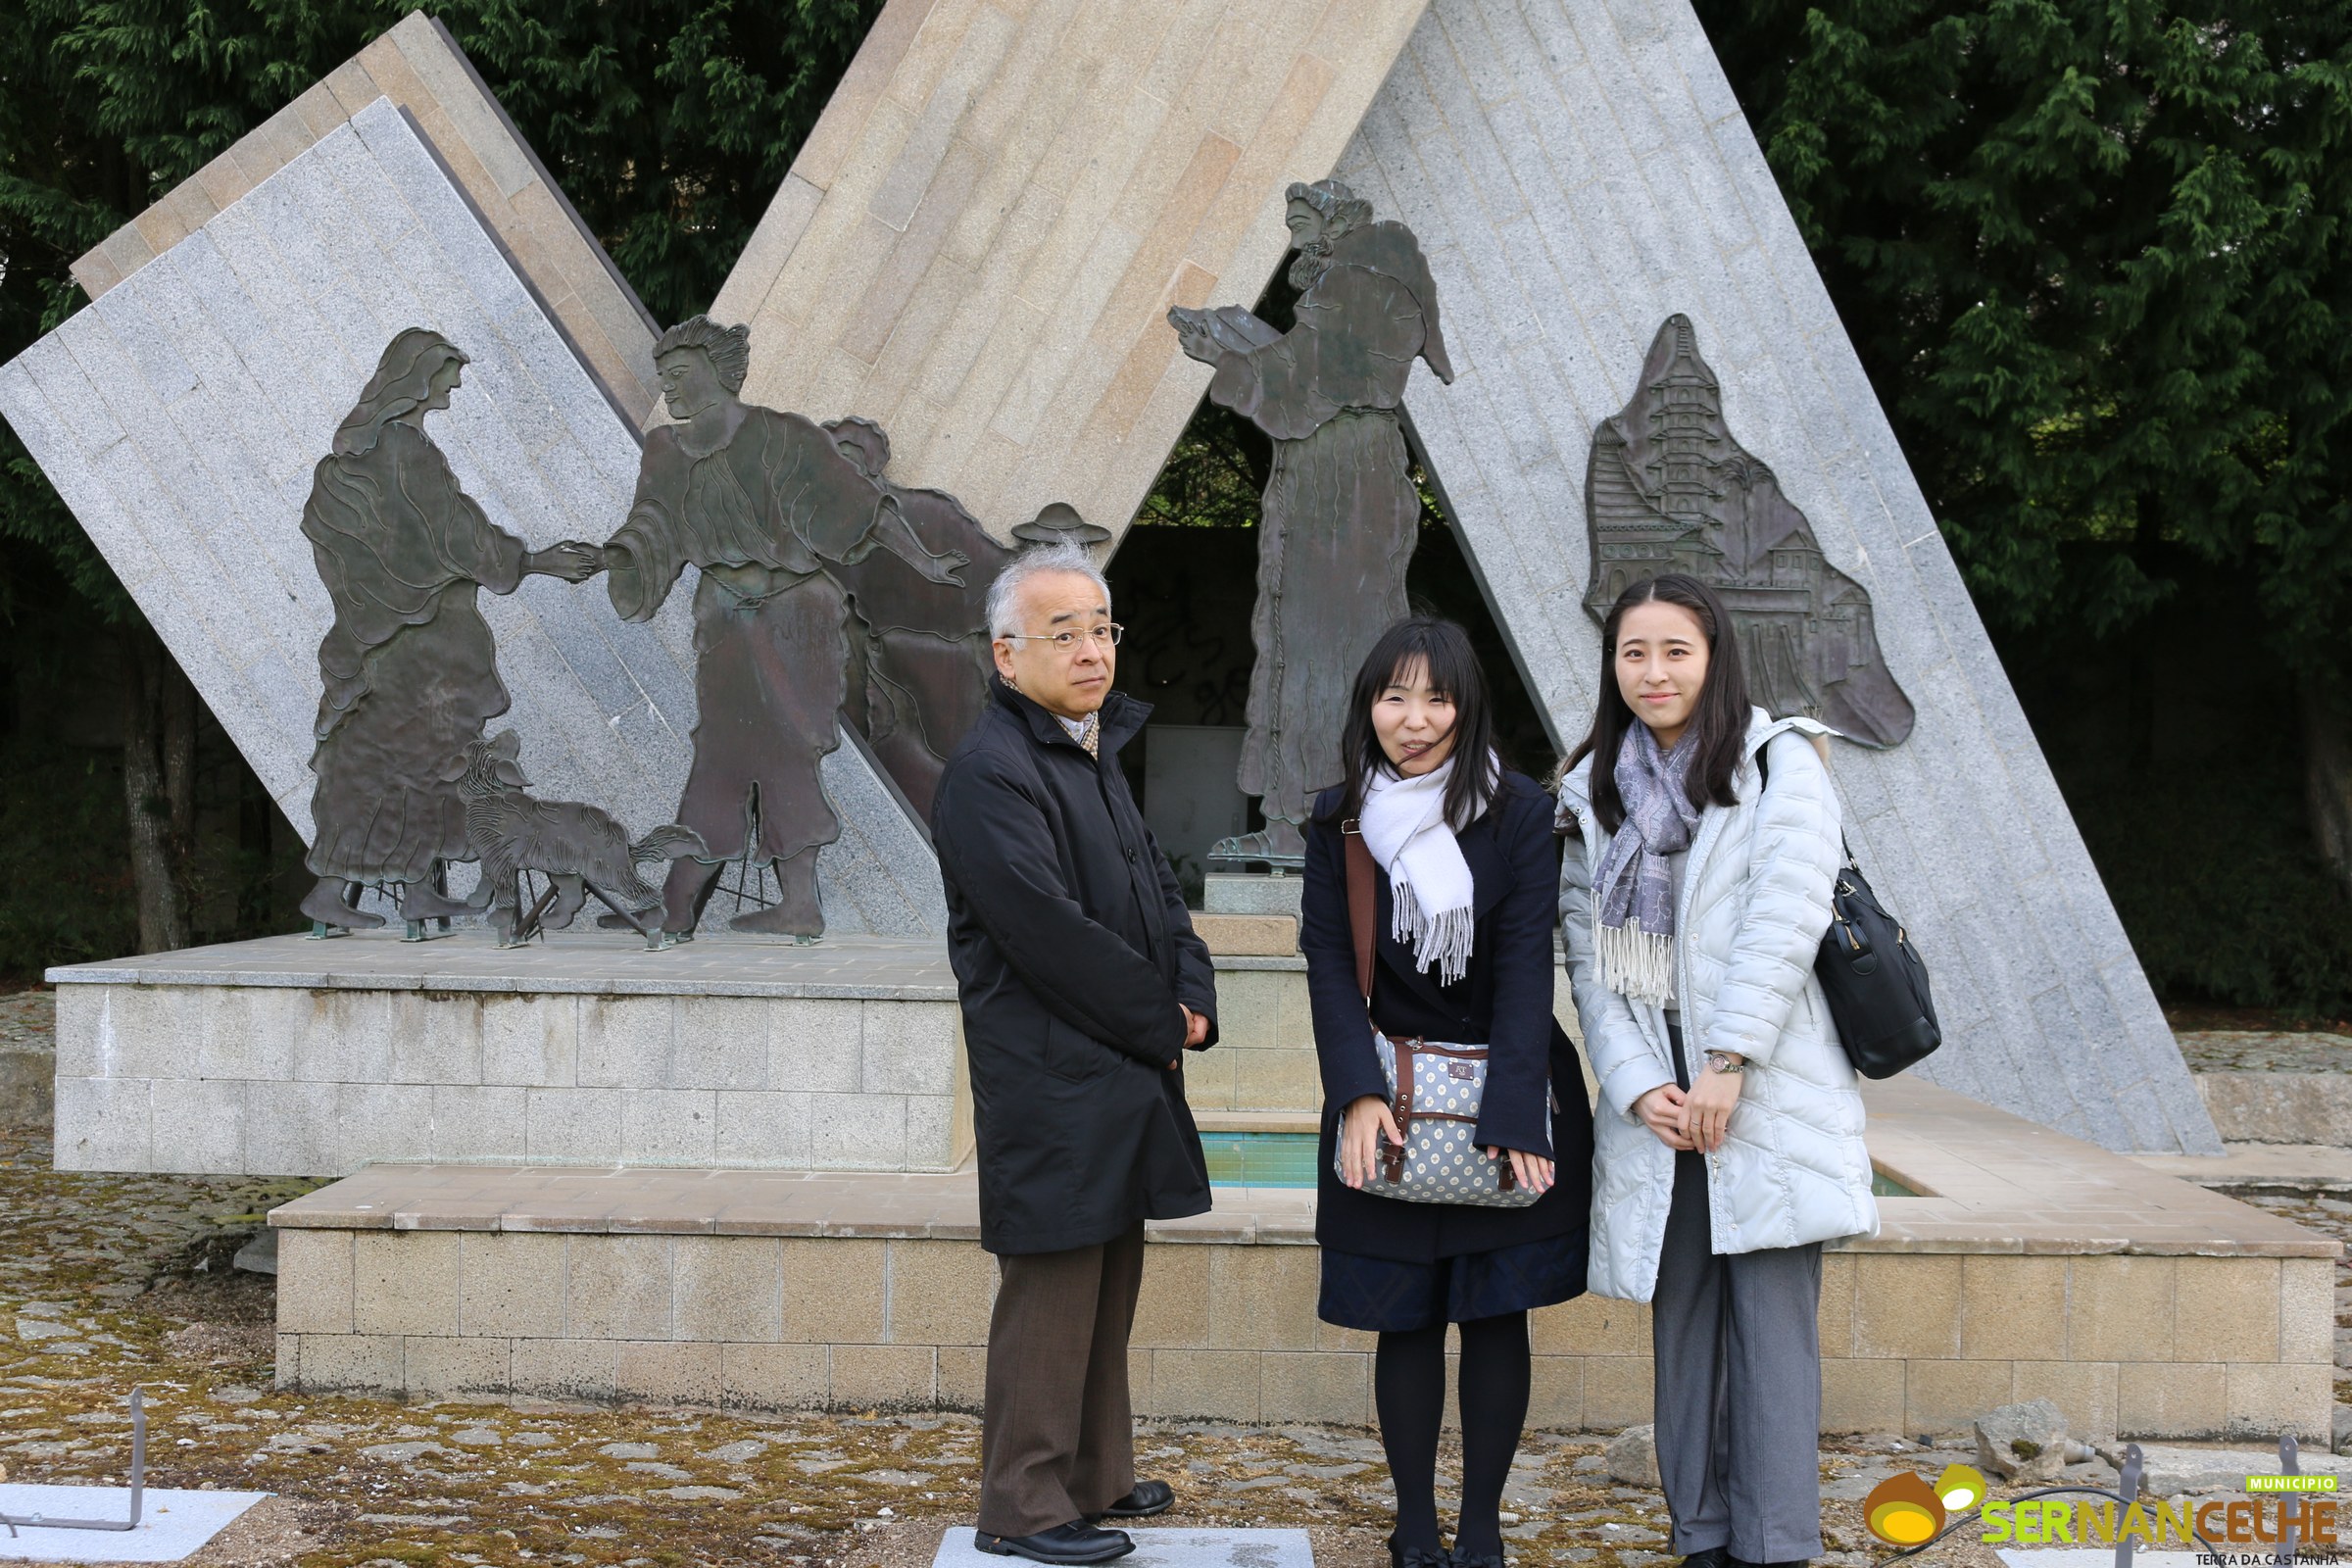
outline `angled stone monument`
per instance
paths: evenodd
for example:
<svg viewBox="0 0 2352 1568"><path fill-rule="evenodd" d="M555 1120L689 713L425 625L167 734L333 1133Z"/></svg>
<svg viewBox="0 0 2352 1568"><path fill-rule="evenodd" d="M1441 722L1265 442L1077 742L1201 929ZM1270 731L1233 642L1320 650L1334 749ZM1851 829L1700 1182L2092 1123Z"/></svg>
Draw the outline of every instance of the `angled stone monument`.
<svg viewBox="0 0 2352 1568"><path fill-rule="evenodd" d="M1194 410L1206 375L1182 357L1163 318L1169 308L1255 297L1287 250L1286 187L1327 173L1378 90L1427 0L1281 0L1253 6L1187 6L1163 0L1103 0L1003 8L960 0L893 0L884 8L710 310L719 319L749 322L763 350L744 395L822 418L861 414L890 429L896 482L949 491L996 531L1057 501L1121 534Z"/></svg>
<svg viewBox="0 0 2352 1568"><path fill-rule="evenodd" d="M1224 45L1141 0L1007 19L940 0L897 0L883 14L721 294L719 310L789 333L794 348L761 371L759 396L787 406L877 414L891 424L909 482L943 487L1000 516L1051 486L1116 530L1132 515L1211 374L1144 335L1165 310L1255 294L1285 252L1281 198L1290 181L1331 174L1418 234L1442 295L1455 382L1414 370L1404 412L1525 681L1563 746L1583 733L1594 690L1593 535L1583 494L1595 428L1632 401L1660 323L1682 314L1707 348L1725 418L1818 543L1822 569L1858 586L1887 682L1875 740L1901 743L1840 750L1838 773L1873 874L1930 946L1948 1041L1922 1075L2115 1149L2213 1151L2218 1139L1976 614L1705 36L1686 0L1563 9L1489 0L1278 10L1241 90L1203 70Z"/></svg>
<svg viewBox="0 0 2352 1568"><path fill-rule="evenodd" d="M1258 7L890 0L717 311L789 351L748 399L814 413L871 509L961 496L1002 534L1103 541L1129 515L1207 378L1177 354L1163 312L1250 294L1280 260L1283 190L1324 175L1362 122L1341 178L1420 234L1446 304L1454 386L1410 371L1405 405L1496 611L1555 726L1581 725L1598 670L1586 603L1598 548L1642 534L1777 594L1805 582L1808 626L1868 599L1874 660L1916 710L1910 733L1838 756L1861 849L1930 946L1956 1034L1936 1068L2107 1140L2192 1147L2141 985L1960 587L1688 9L1676 0L1526 11L1500 0L1438 0L1398 60L1420 5L1277 0ZM424 1396L635 1398L749 1409L975 1404L994 1271L977 1248L954 984L936 940L857 936L815 948L723 937L651 955L585 934L514 956L477 939L412 946L366 936L318 945L296 937L57 971L60 1168L359 1173L280 1209L280 1385ZM1836 1430L1946 1431L2012 1392L2047 1393L2082 1429L2185 1436L2327 1430L2333 1242L1918 1080L1870 1085L1873 1162L1916 1196L1887 1199L1885 1234L1823 1258L1825 1423ZM83 265L104 295L70 347L123 384L59 383L70 415L134 401L159 360L172 421L205 418L187 335L216 302L153 313L135 289L247 202L352 149L442 179L392 188L342 163L317 213L361 218L379 255L447 243L501 305L437 319L498 397L448 410L452 470L503 529L536 547L576 536L562 507L522 507L556 432L605 429L535 387L590 388L635 431L653 400L652 325L617 330L645 361L614 381L575 334L606 320L583 235L530 221L553 192L435 28L407 22L266 129L245 186L169 202ZM1152 1234L1179 1323L1138 1342L1139 1411L1179 1418L1362 1423L1372 1412L1369 1353L1282 1335L1313 1264L1307 1195L1258 1191ZM209 632L203 594L174 598L157 562L225 548L205 476L223 456L156 439L153 419L51 418L50 360L0 369L77 510L145 597ZM314 287L333 270L384 277L364 247L293 226L270 298L311 300L310 360L263 339L275 368L337 363L341 402L271 404L297 446L327 438L372 354L426 299L404 267L387 298ZM1588 1298L1542 1315L1532 1423L1616 1430L1647 1416L1648 1353L1616 1304ZM1270 1101L1268 1069L1306 1029L1256 985L1301 978L1288 932L1220 958L1227 1104L1311 1121L1313 1099ZM886 639L945 620L839 562L874 679L910 671ZM1695 345L1657 483L1641 453L1659 325L1682 314ZM307 660L328 618L322 601L224 652L208 696L249 666ZM584 517L631 495L639 448L587 447ZM519 735L468 743L474 797L511 796ZM650 634L683 688L692 651L667 641L657 618L616 633L615 662ZM1585 506L1596 446L1624 462L1625 492ZM569 817L604 869L629 847L584 812ZM929 557L951 548L961 518L938 512L913 529ZM270 479L295 516L314 450ZM955 635L925 656L954 703ZM492 415L531 436L465 449ZM859 418L909 434L894 461ZM293 604L308 561L271 561ZM1831 666L1798 635L1793 678ZM285 709L300 744L315 691ZM919 840L882 869L921 869ZM460 189L479 220L447 220Z"/></svg>
<svg viewBox="0 0 2352 1568"><path fill-rule="evenodd" d="M526 276L410 113L380 97L323 131L0 371L0 407L299 832L314 837L312 758L321 698L320 644L337 615L301 526L317 466L396 333L426 324L468 357L432 436L459 487L492 527L537 552L627 515L642 445L619 384L599 375L544 290L557 275ZM599 803L632 824L672 821L692 756L694 632L684 599L643 625L582 611L572 585L539 574L480 605L534 777L553 796ZM847 825L819 867L833 929L914 936L944 930L944 906L924 833L856 746L828 757L825 783ZM640 322L629 352L650 362L653 333Z"/></svg>
<svg viewBox="0 0 2352 1568"><path fill-rule="evenodd" d="M1838 707L1857 741L1833 757L1856 850L1930 959L1946 1041L1918 1075L2114 1150L2218 1152L2219 1140L1944 544L1696 17L1685 0L1631 0L1595 7L1524 7L1505 0L1434 0L1335 172L1420 234L1445 300L1454 383L1417 372L1405 402L1430 472L1556 740L1573 743L1589 722L1600 668L1591 603L1645 501L1614 486L1620 411L1643 406L1661 324L1680 317L1703 348L1719 418L1773 477L1768 506L1795 509L1820 555L1800 551L1817 586L1850 581L1867 597L1867 645L1859 599L1817 611L1812 645L1792 648L1775 700L1801 703L1840 615L1869 669L1870 700ZM1725 495L1692 513L1720 535L1734 484L1708 478Z"/></svg>
<svg viewBox="0 0 2352 1568"><path fill-rule="evenodd" d="M631 505L652 395L655 330L440 28L413 16L77 265L96 301L0 371L1 409L294 824L311 837L322 646L337 612L301 523L318 465L396 334L425 324L467 359L429 436L483 525L536 553L618 524ZM371 1158L471 1158L938 1170L956 1160L954 996L935 949L945 912L925 834L853 735L820 764L843 828L816 867L830 937L820 959L747 940L654 954L621 934L574 931L508 955L486 933L409 947L387 931L320 945L291 936L61 974L56 1155L63 1168L345 1172ZM546 916L599 885L632 902L612 852L693 850L673 835L624 833L672 820L692 758L694 648L686 595L646 623L621 622L599 590L533 574L478 603L528 789L487 771L474 793L505 797L477 825L528 805L533 831L466 844L472 857L552 877ZM505 920L531 912L461 862L447 892Z"/></svg>

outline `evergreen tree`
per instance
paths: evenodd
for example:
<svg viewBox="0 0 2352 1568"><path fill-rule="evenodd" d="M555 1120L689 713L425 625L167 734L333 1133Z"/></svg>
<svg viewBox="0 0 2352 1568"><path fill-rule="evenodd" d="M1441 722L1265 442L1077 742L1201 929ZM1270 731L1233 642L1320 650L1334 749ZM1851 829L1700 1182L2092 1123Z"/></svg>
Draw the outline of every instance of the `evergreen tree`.
<svg viewBox="0 0 2352 1568"><path fill-rule="evenodd" d="M2247 744L2291 747L2300 726L2314 837L2352 882L2352 705L2345 653L2352 634L2352 3L2121 0L1698 0L1699 11L1982 611L1997 630L2127 638L2191 574L2232 574L2249 588L2241 647L2273 700ZM2131 763L2149 769L2146 712L2133 727Z"/></svg>

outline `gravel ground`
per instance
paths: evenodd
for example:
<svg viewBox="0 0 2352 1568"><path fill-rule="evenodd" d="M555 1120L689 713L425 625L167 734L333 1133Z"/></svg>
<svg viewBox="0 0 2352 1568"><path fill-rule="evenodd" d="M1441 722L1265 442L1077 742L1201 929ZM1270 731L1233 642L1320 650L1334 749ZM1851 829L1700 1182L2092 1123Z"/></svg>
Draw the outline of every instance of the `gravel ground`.
<svg viewBox="0 0 2352 1568"><path fill-rule="evenodd" d="M45 1129L0 1132L0 1461L14 1481L122 1485L128 1456L126 1396L133 1381L146 1389L153 1486L273 1492L191 1563L368 1568L414 1564L786 1564L819 1568L920 1568L947 1526L970 1521L977 1476L978 1424L964 1416L814 1415L766 1421L666 1409L402 1402L274 1392L271 1282L226 1267L260 1211L301 1186L253 1180L65 1174L49 1169ZM1306 1527L1327 1568L1379 1568L1390 1516L1388 1481L1374 1435L1362 1430L1147 1423L1138 1438L1143 1469L1179 1487L1183 1506L1156 1524ZM1519 1562L1643 1568L1666 1563L1662 1498L1607 1477L1594 1435L1531 1435L1505 1499L1512 1554ZM1840 1441L1822 1454L1832 1562L1856 1568L1866 1561L1858 1499L1883 1475L1917 1464L1931 1476L1957 1453L1922 1454L1887 1439ZM1953 1544L1926 1560L1995 1568L1985 1548ZM1459 1466L1449 1446L1441 1474Z"/></svg>
<svg viewBox="0 0 2352 1568"><path fill-rule="evenodd" d="M967 1416L812 1415L768 1421L668 1409L402 1402L273 1391L272 1282L227 1267L265 1209L313 1184L241 1179L63 1174L49 1168L47 1129L0 1130L0 1466L11 1481L122 1485L128 1456L127 1389L146 1389L152 1485L274 1493L191 1560L192 1564L368 1568L425 1564L792 1565L796 1568L922 1568L944 1530L972 1517L979 1429ZM1381 1568L1390 1515L1388 1481L1375 1437L1365 1430L1147 1423L1138 1436L1142 1469L1177 1485L1181 1506L1157 1525L1305 1527L1324 1568ZM1669 1563L1662 1498L1606 1476L1599 1436L1535 1434L1525 1444L1506 1497L1506 1533L1517 1563L1653 1568ZM1821 1452L1828 1568L1860 1568L1887 1554L1861 1527L1860 1499L1878 1480L1902 1468L1933 1476L1966 1451L1881 1436L1832 1440ZM2352 1242L2352 1204L2333 1198L2250 1198L2262 1206ZM45 1035L48 995L0 997L0 1039ZM1995 1554L1962 1534L1916 1558L1936 1568L1999 1568ZM2338 1289L2338 1367L2352 1361L2352 1262ZM2074 1478L2112 1484L2112 1472L2093 1464ZM1440 1475L1458 1473L1458 1451L1447 1446Z"/></svg>
<svg viewBox="0 0 2352 1568"><path fill-rule="evenodd" d="M0 1050L26 1048L54 1053L54 993L43 988L0 994Z"/></svg>

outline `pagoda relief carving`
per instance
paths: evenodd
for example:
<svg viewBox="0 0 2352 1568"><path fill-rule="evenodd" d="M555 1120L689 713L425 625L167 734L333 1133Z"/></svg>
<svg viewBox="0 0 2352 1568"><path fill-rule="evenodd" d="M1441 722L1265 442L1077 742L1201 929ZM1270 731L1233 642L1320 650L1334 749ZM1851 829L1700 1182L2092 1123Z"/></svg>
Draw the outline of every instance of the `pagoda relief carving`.
<svg viewBox="0 0 2352 1568"><path fill-rule="evenodd" d="M1700 356L1692 323L1679 313L1664 322L1645 360L1637 393L1622 411L1599 423L1593 434L1585 489L1592 557L1587 607L1598 620L1628 584L1671 570L1688 573L1714 586L1732 613L1751 692L1774 714L1814 716L1861 745L1884 748L1900 744L1912 731L1916 711L1884 662L1867 590L1829 562L1803 513L1785 495L1770 465L1741 447L1728 430L1718 380Z"/></svg>

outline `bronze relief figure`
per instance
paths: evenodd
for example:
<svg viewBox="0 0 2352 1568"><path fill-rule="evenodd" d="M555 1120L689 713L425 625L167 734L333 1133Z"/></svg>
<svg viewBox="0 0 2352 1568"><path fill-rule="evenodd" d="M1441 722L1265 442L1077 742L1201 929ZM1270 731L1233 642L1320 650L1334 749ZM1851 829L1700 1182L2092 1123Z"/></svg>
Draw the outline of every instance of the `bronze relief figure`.
<svg viewBox="0 0 2352 1568"><path fill-rule="evenodd" d="M665 889L662 928L673 936L692 932L727 860L773 867L780 889L777 903L733 918L732 928L814 938L824 930L816 877L817 851L838 837L840 823L818 778L821 760L837 746L849 657L846 593L831 572L886 549L929 583L960 587L964 554L926 550L892 496L840 449L833 434L802 416L748 405L737 396L749 367L749 330L698 317L670 328L655 345L656 369L672 423L648 433L632 511L604 551L611 602L627 621L652 618L689 564L700 569L693 600L698 711L691 767L676 821L702 838L706 854L672 862Z"/></svg>
<svg viewBox="0 0 2352 1568"><path fill-rule="evenodd" d="M1814 717L1861 745L1891 748L1910 735L1916 711L1885 663L1868 591L1830 564L1802 512L1783 494L1773 469L1735 441L1725 420L1718 379L1700 356L1692 323L1678 313L1663 323L1645 360L1633 400L1594 429L1585 488L1592 560L1587 607L1597 620L1630 582L1668 571L1689 572L1715 587L1731 611L1752 694L1771 713Z"/></svg>
<svg viewBox="0 0 2352 1568"><path fill-rule="evenodd" d="M989 535L955 497L939 490L901 487L886 477L890 440L878 422L854 416L825 423L840 450L888 498L927 551L969 558L960 581L939 579L914 568L898 553L882 549L832 571L850 597L850 660L846 712L916 814L925 822L948 757L983 711L993 666L984 611L988 587L1014 554Z"/></svg>
<svg viewBox="0 0 2352 1568"><path fill-rule="evenodd" d="M1337 180L1290 186L1287 220L1297 254L1288 276L1301 292L1292 331L1280 334L1241 307L1168 313L1187 356L1215 367L1208 398L1254 421L1273 441L1274 458L1259 526L1259 570L1251 632L1256 649L1239 780L1243 793L1260 797L1267 828L1212 846L1210 859L1302 863L1304 819L1314 793L1340 779L1337 743L1349 678L1383 629L1407 612L1406 578L1421 514L1398 414L1414 360L1424 360L1443 382L1452 380L1430 270L1410 229L1393 220L1374 221L1371 206Z"/></svg>
<svg viewBox="0 0 2352 1568"><path fill-rule="evenodd" d="M1066 503L1049 503L1036 517L1011 529L1015 545L1007 548L990 535L956 498L941 490L900 486L886 475L892 445L881 424L854 416L825 422L838 447L895 506L917 541L937 558L967 557L959 581L925 575L897 551L882 549L827 570L850 596L850 654L844 714L863 738L920 821L928 822L939 779L956 746L982 716L995 671L985 609L989 588L1022 545L1054 543L1099 544L1110 538L1108 530L1087 522Z"/></svg>
<svg viewBox="0 0 2352 1568"><path fill-rule="evenodd" d="M411 327L394 337L316 473L301 522L335 612L318 651L322 690L315 730L314 840L306 864L320 879L301 904L321 934L383 925L382 916L351 906L365 885L398 885L401 915L411 923L467 912L445 892L445 862L469 858L461 779L466 747L511 701L496 668L494 643L476 603L481 588L505 595L533 573L580 583L600 569L601 558L594 545L567 541L537 553L492 522L466 494L423 426L426 414L447 408L467 357L436 331Z"/></svg>

